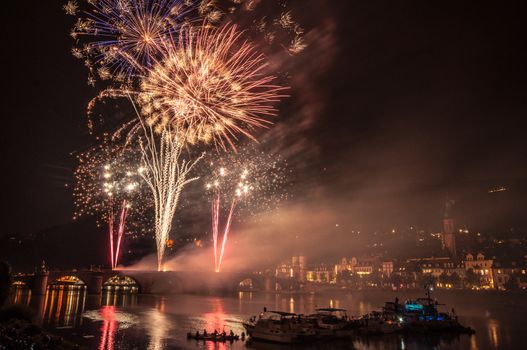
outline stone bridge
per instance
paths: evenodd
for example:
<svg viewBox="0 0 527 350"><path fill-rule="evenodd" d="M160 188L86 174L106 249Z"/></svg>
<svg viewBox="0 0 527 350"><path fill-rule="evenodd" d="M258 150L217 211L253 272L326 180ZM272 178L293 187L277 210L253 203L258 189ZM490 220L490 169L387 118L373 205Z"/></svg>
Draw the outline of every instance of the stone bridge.
<svg viewBox="0 0 527 350"><path fill-rule="evenodd" d="M182 271L169 271L165 272L149 271L127 270L71 270L67 271L41 271L34 274L24 275L17 275L13 276L13 282L23 283L28 286L34 295L42 295L46 293L48 285L64 278L76 277L81 283L85 284L89 294L100 294L105 283L113 276L126 276L132 278L136 283L140 293L157 293L161 294L180 293L225 293L239 291L272 291L283 288L284 283L276 280L274 276L267 276L259 274L236 272L224 272L220 273L210 272Z"/></svg>

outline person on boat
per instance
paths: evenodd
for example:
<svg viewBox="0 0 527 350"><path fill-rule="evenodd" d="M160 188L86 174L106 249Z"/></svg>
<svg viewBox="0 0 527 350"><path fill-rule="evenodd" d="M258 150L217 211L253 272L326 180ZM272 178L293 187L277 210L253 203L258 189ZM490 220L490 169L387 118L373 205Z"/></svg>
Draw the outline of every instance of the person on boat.
<svg viewBox="0 0 527 350"><path fill-rule="evenodd" d="M267 312L267 309L264 305L263 311L266 312Z"/></svg>
<svg viewBox="0 0 527 350"><path fill-rule="evenodd" d="M241 336L242 341L245 340L246 334L245 336L245 332L243 332L242 331Z"/></svg>
<svg viewBox="0 0 527 350"><path fill-rule="evenodd" d="M395 300L395 301L396 306L399 302L399 299L396 295Z"/></svg>
<svg viewBox="0 0 527 350"><path fill-rule="evenodd" d="M218 335L218 331L215 329L213 333L214 336L217 336Z"/></svg>
<svg viewBox="0 0 527 350"><path fill-rule="evenodd" d="M229 335L231 336L229 337L234 337L234 333L232 329L231 328Z"/></svg>
<svg viewBox="0 0 527 350"><path fill-rule="evenodd" d="M199 338L200 335L199 330L197 330L195 335L196 339Z"/></svg>
<svg viewBox="0 0 527 350"><path fill-rule="evenodd" d="M207 333L206 329L204 329L203 336L206 337L207 337Z"/></svg>

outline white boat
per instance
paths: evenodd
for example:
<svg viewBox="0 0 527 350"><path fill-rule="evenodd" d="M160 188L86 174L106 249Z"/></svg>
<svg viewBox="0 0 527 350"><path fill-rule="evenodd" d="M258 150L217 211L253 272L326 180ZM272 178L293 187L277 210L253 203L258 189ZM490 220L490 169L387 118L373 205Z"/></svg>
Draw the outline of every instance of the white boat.
<svg viewBox="0 0 527 350"><path fill-rule="evenodd" d="M283 343L296 343L316 338L316 334L312 326L301 317L293 313L282 312L278 311L266 311L258 316L258 318L254 317L243 324L249 336L254 339Z"/></svg>
<svg viewBox="0 0 527 350"><path fill-rule="evenodd" d="M307 319L313 321L318 338L324 338L328 337L335 338L346 337L351 336L353 332L359 326L348 317L345 309L337 308L320 308L316 309L316 313L308 316Z"/></svg>

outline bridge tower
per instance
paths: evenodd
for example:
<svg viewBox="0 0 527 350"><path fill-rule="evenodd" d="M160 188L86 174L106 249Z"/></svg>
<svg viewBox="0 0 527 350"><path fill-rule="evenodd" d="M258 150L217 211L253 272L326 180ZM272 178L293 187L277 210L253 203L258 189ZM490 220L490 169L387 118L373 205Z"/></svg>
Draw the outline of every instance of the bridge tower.
<svg viewBox="0 0 527 350"><path fill-rule="evenodd" d="M453 207L455 202L451 199L447 199L445 203L445 210L443 220L442 245L443 249L448 251L455 260L457 257L456 240L456 236L454 224L454 220L452 216Z"/></svg>
<svg viewBox="0 0 527 350"><path fill-rule="evenodd" d="M91 273L90 280L88 286L88 294L100 295L102 293L103 281L103 273L98 271L92 271Z"/></svg>
<svg viewBox="0 0 527 350"><path fill-rule="evenodd" d="M42 261L42 265L40 267L36 272L32 283L33 284L31 290L34 295L45 295L47 289L49 273L45 265L45 261Z"/></svg>

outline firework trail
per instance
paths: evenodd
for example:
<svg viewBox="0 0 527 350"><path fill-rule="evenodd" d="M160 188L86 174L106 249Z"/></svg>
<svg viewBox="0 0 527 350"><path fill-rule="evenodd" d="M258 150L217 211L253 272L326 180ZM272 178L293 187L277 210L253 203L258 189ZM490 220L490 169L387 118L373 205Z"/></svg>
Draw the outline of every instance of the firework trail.
<svg viewBox="0 0 527 350"><path fill-rule="evenodd" d="M218 256L217 251L218 229L219 221L220 199L220 195L219 190L218 192L212 201L212 234L213 238L214 260L214 266L216 271L218 271Z"/></svg>
<svg viewBox="0 0 527 350"><path fill-rule="evenodd" d="M223 259L233 216L236 206L242 195L248 193L250 186L246 183L240 182L234 193L228 213L226 222L224 227L220 251L218 253L218 243L219 221L221 206L221 184L219 180L215 180L213 184L207 184L206 188L210 190L212 188L215 193L212 202L212 227L213 239L214 255L215 271L220 272ZM226 176L225 168L220 168L220 176L222 177ZM247 174L245 170L241 177L244 180Z"/></svg>
<svg viewBox="0 0 527 350"><path fill-rule="evenodd" d="M237 198L234 198L232 201L229 212L223 235L221 250L216 271L216 272L220 272L223 259L225 252L225 248L230 230L234 211L237 203Z"/></svg>
<svg viewBox="0 0 527 350"><path fill-rule="evenodd" d="M220 273L225 256L227 244L234 219L236 215L247 218L256 210L273 210L285 196L284 188L286 166L279 156L257 152L252 149L243 149L238 153L225 156L221 159L207 164L213 170L205 186L207 192L212 194L211 198L212 204L212 233L214 256L214 270ZM222 230L222 237L219 236L221 216L225 218ZM222 202L228 203L226 211L222 212ZM243 209L239 206L243 203Z"/></svg>
<svg viewBox="0 0 527 350"><path fill-rule="evenodd" d="M219 28L202 27L198 28L186 27L180 31L178 39L167 42L164 51L163 58L155 63L141 81L138 102L146 122L159 132L168 125L184 133L185 141L190 144L201 143L213 143L223 149L229 146L234 149L239 134L255 139L251 132L257 128L266 127L271 124L270 118L276 116L274 104L285 96L280 94L285 88L272 83L275 78L265 73L267 62L264 56L258 53L250 42L243 40L242 35L235 25L226 25Z"/></svg>
<svg viewBox="0 0 527 350"><path fill-rule="evenodd" d="M143 132L138 141L144 166L141 170L140 174L149 187L153 198L155 215L154 220L155 237L157 250L157 269L161 272L164 268L164 259L166 246L168 242L173 220L182 190L188 184L198 179L198 177L189 177L190 172L204 155L200 156L193 160L182 159L182 153L185 143L181 133L169 126L158 132L154 131L151 125L146 124L136 108L137 115Z"/></svg>
<svg viewBox="0 0 527 350"><path fill-rule="evenodd" d="M97 215L97 222L99 226L105 223L108 225L108 235L110 250L110 262L113 269L117 267L128 215L132 200L136 205L136 213L144 213L146 206L142 203L138 174L134 166L134 155L123 153L119 147L115 147L105 136L101 143L77 155L78 165L75 171L75 177L74 198L76 210L74 220L82 216ZM132 220L131 226L135 228L138 222Z"/></svg>

